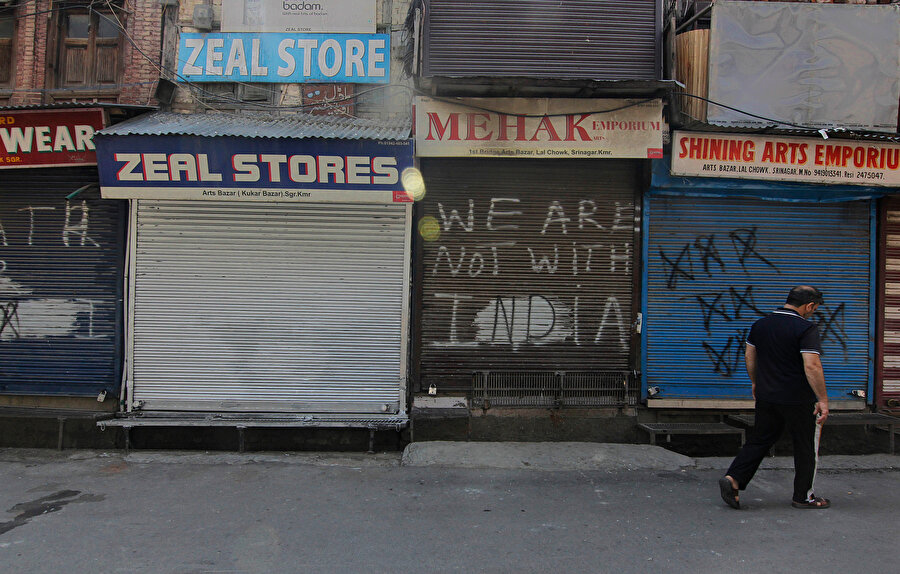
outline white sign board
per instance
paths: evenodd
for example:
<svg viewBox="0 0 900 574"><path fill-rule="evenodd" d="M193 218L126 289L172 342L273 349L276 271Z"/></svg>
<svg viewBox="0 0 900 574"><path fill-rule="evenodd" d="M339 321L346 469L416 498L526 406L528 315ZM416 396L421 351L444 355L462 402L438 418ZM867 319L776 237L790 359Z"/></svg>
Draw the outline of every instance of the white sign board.
<svg viewBox="0 0 900 574"><path fill-rule="evenodd" d="M418 97L416 101L416 155L422 157L519 157L548 159L577 158L662 158L663 125L661 100L501 98L472 98L448 100Z"/></svg>
<svg viewBox="0 0 900 574"><path fill-rule="evenodd" d="M325 33L343 33L370 34L376 32L376 0L222 0L222 11L221 32Z"/></svg>
<svg viewBox="0 0 900 574"><path fill-rule="evenodd" d="M720 177L797 182L886 186L900 186L900 145L849 140L710 133L693 133L676 131L673 138L671 174L681 176Z"/></svg>

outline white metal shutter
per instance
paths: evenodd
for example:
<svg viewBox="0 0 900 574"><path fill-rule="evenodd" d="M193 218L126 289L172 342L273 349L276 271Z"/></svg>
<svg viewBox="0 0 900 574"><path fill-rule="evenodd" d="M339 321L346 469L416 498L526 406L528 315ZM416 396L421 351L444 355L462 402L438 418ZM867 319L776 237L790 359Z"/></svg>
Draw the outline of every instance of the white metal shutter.
<svg viewBox="0 0 900 574"><path fill-rule="evenodd" d="M132 382L134 399L144 410L195 410L253 412L346 413L397 413L405 409L406 291L408 268L408 209L401 206L140 200L137 205L134 265Z"/></svg>

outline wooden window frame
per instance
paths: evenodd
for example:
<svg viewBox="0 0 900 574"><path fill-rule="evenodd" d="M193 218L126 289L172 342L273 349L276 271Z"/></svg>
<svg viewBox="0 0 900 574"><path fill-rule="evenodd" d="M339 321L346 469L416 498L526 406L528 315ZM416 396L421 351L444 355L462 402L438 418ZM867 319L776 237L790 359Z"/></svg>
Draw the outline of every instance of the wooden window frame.
<svg viewBox="0 0 900 574"><path fill-rule="evenodd" d="M8 76L5 80L0 74L0 91L4 91L14 89L16 82L16 53L17 43L18 21L16 17L16 8L12 8L0 6L0 17L10 17L13 21L13 30L11 38L0 38L0 58L6 66L6 72ZM8 61L6 61L7 56L3 54L4 50L8 52Z"/></svg>
<svg viewBox="0 0 900 574"><path fill-rule="evenodd" d="M52 89L51 97L60 99L110 97L118 94L121 88L121 79L123 74L122 53L124 34L121 30L115 38L109 37L105 38L97 36L103 14L124 24L126 15L115 2L110 3L115 11L115 15L107 10L89 9L89 3L76 1L61 3L54 29L56 34L55 43L56 65L52 75ZM88 38L67 38L69 16L89 16ZM84 73L79 79L71 75L77 69ZM102 77L104 63L102 57L106 58L106 76ZM78 49L84 54L77 54Z"/></svg>

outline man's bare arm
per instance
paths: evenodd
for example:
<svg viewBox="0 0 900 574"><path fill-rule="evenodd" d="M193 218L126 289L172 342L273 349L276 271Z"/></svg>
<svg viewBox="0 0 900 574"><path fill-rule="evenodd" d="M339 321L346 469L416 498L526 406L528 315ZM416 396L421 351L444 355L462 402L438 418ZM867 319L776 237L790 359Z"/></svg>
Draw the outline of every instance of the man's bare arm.
<svg viewBox="0 0 900 574"><path fill-rule="evenodd" d="M745 344L745 361L747 372L752 384L752 393L755 400L756 397L756 378L757 358L756 349L753 345Z"/></svg>
<svg viewBox="0 0 900 574"><path fill-rule="evenodd" d="M805 373L809 384L817 398L815 412L819 417L819 422L825 422L829 413L827 393L824 376L824 372L819 355L815 353L802 353Z"/></svg>

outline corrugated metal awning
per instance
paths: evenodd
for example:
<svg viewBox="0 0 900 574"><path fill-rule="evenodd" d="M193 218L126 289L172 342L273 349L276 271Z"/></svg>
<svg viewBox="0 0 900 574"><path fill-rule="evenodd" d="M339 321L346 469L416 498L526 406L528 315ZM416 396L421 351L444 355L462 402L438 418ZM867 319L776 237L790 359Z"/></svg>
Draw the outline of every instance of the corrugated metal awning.
<svg viewBox="0 0 900 574"><path fill-rule="evenodd" d="M249 113L244 110L241 114L221 113L184 114L169 112L157 112L141 116L97 132L102 135L186 135L208 137L233 136L255 138L293 138L297 139L316 138L355 140L362 139L385 140L407 140L410 136L410 121L379 122L366 119L299 114L288 116L263 113Z"/></svg>

